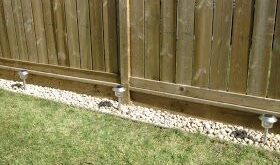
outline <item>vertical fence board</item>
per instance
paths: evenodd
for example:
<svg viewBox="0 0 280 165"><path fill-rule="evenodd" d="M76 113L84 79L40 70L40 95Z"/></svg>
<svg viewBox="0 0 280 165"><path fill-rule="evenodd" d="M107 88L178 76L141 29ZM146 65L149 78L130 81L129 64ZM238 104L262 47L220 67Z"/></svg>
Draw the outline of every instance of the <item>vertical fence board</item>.
<svg viewBox="0 0 280 165"><path fill-rule="evenodd" d="M276 18L276 22L274 36L273 49L272 53L271 66L271 70L269 84L268 93L268 97L276 99L280 99L280 1L278 1L277 14Z"/></svg>
<svg viewBox="0 0 280 165"><path fill-rule="evenodd" d="M161 36L160 57L160 80L163 81L175 83L176 73L176 58L175 54L176 50L176 1L174 0L161 0L161 19L162 17L161 26Z"/></svg>
<svg viewBox="0 0 280 165"><path fill-rule="evenodd" d="M68 0L66 1L65 2L65 6L66 20L67 32L67 36L69 55L69 61L70 67L79 68L80 68L80 59L79 40L78 28L77 11L77 1L75 0Z"/></svg>
<svg viewBox="0 0 280 165"><path fill-rule="evenodd" d="M195 0L178 0L177 13L178 13L177 18L177 33L176 54L176 83L180 84L191 85L192 75L192 65L194 53L194 24Z"/></svg>
<svg viewBox="0 0 280 165"><path fill-rule="evenodd" d="M48 62L47 48L46 41L46 37L44 23L43 12L42 5L42 1L40 0L32 0L32 6L34 21L34 25L35 29L36 39L38 54L38 59L39 63L43 63L47 64Z"/></svg>
<svg viewBox="0 0 280 165"><path fill-rule="evenodd" d="M6 22L7 31L8 39L10 47L11 57L14 59L19 59L19 52L17 43L17 39L16 35L14 19L13 13L12 2L11 0L3 0L4 13Z"/></svg>
<svg viewBox="0 0 280 165"><path fill-rule="evenodd" d="M248 94L252 95L261 96L266 96L266 92L268 79L269 59L271 51L274 29L276 6L277 0L264 1L262 0L256 0L255 10L254 27L252 41L253 39L250 60L249 70L248 89Z"/></svg>
<svg viewBox="0 0 280 165"><path fill-rule="evenodd" d="M192 85L202 87L208 87L209 79L209 66L211 50L212 32L213 7L213 0L198 0L196 5L195 14L195 52L193 65L193 76Z"/></svg>
<svg viewBox="0 0 280 165"><path fill-rule="evenodd" d="M65 8L65 4L63 1L59 0L54 0L53 3L52 7L54 15L54 21L57 46L57 52L58 60L58 64L64 66L69 66L69 56L67 48L67 44L66 27L66 23Z"/></svg>
<svg viewBox="0 0 280 165"><path fill-rule="evenodd" d="M215 3L214 13L213 30L212 52L211 54L210 77L209 87L213 89L222 90L226 90L227 88L228 66L229 66L228 59L230 51L231 29L232 22L232 18L233 0L216 0Z"/></svg>
<svg viewBox="0 0 280 165"><path fill-rule="evenodd" d="M38 57L36 44L36 40L34 28L34 21L32 11L31 0L22 0L22 9L24 24L25 34L27 42L28 53L29 61L34 62L38 62Z"/></svg>
<svg viewBox="0 0 280 165"><path fill-rule="evenodd" d="M0 3L0 35L1 33L0 38L0 43L2 50L2 55L7 58L11 58L10 45L9 45L7 32L5 16L4 15L3 0L1 0Z"/></svg>
<svg viewBox="0 0 280 165"><path fill-rule="evenodd" d="M158 80L159 80L159 57L160 51L159 53L160 47L160 0L145 0L145 78L149 79Z"/></svg>
<svg viewBox="0 0 280 165"><path fill-rule="evenodd" d="M235 4L234 14L232 40L232 47L230 65L230 69L229 82L228 87L229 91L246 94L246 92L248 72L248 64L250 44L250 39L252 20L252 9L253 1L251 0L236 0L236 6Z"/></svg>
<svg viewBox="0 0 280 165"><path fill-rule="evenodd" d="M17 42L19 50L19 58L22 60L27 61L28 59L28 55L26 39L24 29L24 25L22 11L21 1L19 0L12 0L13 9L14 15L15 27L17 39Z"/></svg>
<svg viewBox="0 0 280 165"><path fill-rule="evenodd" d="M115 0L103 0L103 15L104 31L104 35L105 55L105 60L106 70L107 72L118 73L118 53L117 34L116 9L116 5Z"/></svg>
<svg viewBox="0 0 280 165"><path fill-rule="evenodd" d="M92 61L93 69L96 70L101 71L105 71L105 66L104 47L103 28L103 9L102 11L103 5L103 1L101 0L91 0L89 1L90 11L91 33Z"/></svg>
<svg viewBox="0 0 280 165"><path fill-rule="evenodd" d="M91 35L90 31L89 6L88 0L79 0L79 2L77 4L79 31L79 42L80 46L81 64L81 68L91 70L92 68L91 48Z"/></svg>
<svg viewBox="0 0 280 165"><path fill-rule="evenodd" d="M56 65L58 64L57 53L56 44L54 26L54 22L53 24L54 19L52 9L52 4L50 0L42 0L43 11L43 15L45 28L46 41L48 57L48 63L51 64Z"/></svg>
<svg viewBox="0 0 280 165"><path fill-rule="evenodd" d="M130 12L131 14L131 66L133 66L131 69L131 75L135 77L145 78L144 77L144 1L142 0L130 0L131 4L131 8Z"/></svg>

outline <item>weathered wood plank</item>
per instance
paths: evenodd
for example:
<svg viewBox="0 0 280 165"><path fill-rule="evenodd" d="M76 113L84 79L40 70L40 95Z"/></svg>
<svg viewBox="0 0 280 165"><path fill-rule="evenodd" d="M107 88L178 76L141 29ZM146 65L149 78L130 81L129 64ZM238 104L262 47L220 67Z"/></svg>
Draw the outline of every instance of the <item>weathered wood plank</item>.
<svg viewBox="0 0 280 165"><path fill-rule="evenodd" d="M43 63L47 64L48 62L48 58L46 41L46 37L44 23L43 10L42 5L42 1L40 0L31 0L33 14L34 20L34 24L36 37L36 41L38 53L38 59L39 63Z"/></svg>
<svg viewBox="0 0 280 165"><path fill-rule="evenodd" d="M11 54L10 47L8 40L7 30L5 17L4 13L3 2L2 0L0 2L0 35L1 33L0 38L0 45L2 49L2 55L7 58L11 58Z"/></svg>
<svg viewBox="0 0 280 165"><path fill-rule="evenodd" d="M52 5L51 0L42 0L43 9L43 13L45 29L46 41L48 57L48 63L50 64L57 65L58 63L57 53L55 35L54 22L54 18L52 10Z"/></svg>
<svg viewBox="0 0 280 165"><path fill-rule="evenodd" d="M28 55L26 39L25 34L24 27L24 23L23 19L22 10L21 1L19 0L12 0L13 11L14 13L14 18L16 30L17 42L19 50L19 56L21 60L27 61L28 59Z"/></svg>
<svg viewBox="0 0 280 165"><path fill-rule="evenodd" d="M106 72L117 73L118 73L118 52L117 29L117 25L116 18L117 20L116 13L116 4L115 0L103 0L103 18L104 32L104 36L105 56L105 60Z"/></svg>
<svg viewBox="0 0 280 165"><path fill-rule="evenodd" d="M69 55L69 61L70 67L80 68L81 64L80 66L81 60L79 46L79 35L77 17L77 1L75 0L69 0L65 1L65 8L66 20L67 32L67 36Z"/></svg>
<svg viewBox="0 0 280 165"><path fill-rule="evenodd" d="M252 17L253 1L251 0L236 0L235 2L235 6L233 19L232 46L230 65L230 70L228 86L229 91L246 94L248 72L248 62L249 56L250 42L252 22Z"/></svg>
<svg viewBox="0 0 280 165"><path fill-rule="evenodd" d="M196 99L202 99L206 101L212 101L224 103L233 105L238 106L243 106L261 109L268 111L280 113L279 107L280 105L280 100L270 99L253 96L246 95L216 90L190 86L186 85L172 84L173 83L154 81L156 80L150 80L139 78L131 78L130 80L130 84L131 88L136 87L136 88L145 89L153 91L156 91L169 94L178 95L178 97L182 96L186 97L190 97Z"/></svg>
<svg viewBox="0 0 280 165"><path fill-rule="evenodd" d="M209 67L211 51L212 33L212 29L213 7L213 0L198 0L196 4L195 13L195 51L193 65L193 72L192 85L202 87L208 87L209 81Z"/></svg>
<svg viewBox="0 0 280 165"><path fill-rule="evenodd" d="M90 13L91 33L91 38L92 56L92 60L93 70L104 71L105 71L105 63L104 46L103 27L103 1L101 0L91 0L89 1Z"/></svg>
<svg viewBox="0 0 280 165"><path fill-rule="evenodd" d="M268 78L269 60L272 47L272 44L274 28L276 9L277 0L264 1L262 0L256 0L255 9L254 27L253 31L252 44L250 59L249 69L248 88L247 92L251 95L262 96L262 97L266 96L266 93Z"/></svg>
<svg viewBox="0 0 280 165"><path fill-rule="evenodd" d="M67 46L67 32L66 25L65 6L65 2L60 0L54 0L52 5L54 16L55 32L56 36L57 48L58 64L62 66L69 66L69 56Z"/></svg>
<svg viewBox="0 0 280 165"><path fill-rule="evenodd" d="M149 79L158 80L159 80L160 75L159 70L159 65L160 45L160 0L145 0L145 78Z"/></svg>
<svg viewBox="0 0 280 165"><path fill-rule="evenodd" d="M17 38L16 34L14 18L12 5L12 1L10 0L3 0L4 13L5 17L7 30L8 40L10 47L11 57L14 59L19 59L19 50L17 42Z"/></svg>
<svg viewBox="0 0 280 165"><path fill-rule="evenodd" d="M161 30L161 35L160 56L160 81L172 82L174 83L175 82L176 74L176 44L176 8L176 0L161 0Z"/></svg>
<svg viewBox="0 0 280 165"><path fill-rule="evenodd" d="M88 0L79 0L79 2L77 4L78 21L79 33L79 43L80 47L81 63L81 68L91 70L92 68L91 46L91 36L90 29L89 8L89 4Z"/></svg>
<svg viewBox="0 0 280 165"><path fill-rule="evenodd" d="M276 18L276 22L274 36L273 48L271 62L271 67L268 92L268 97L278 99L280 99L280 59L280 1L278 1L277 14Z"/></svg>
<svg viewBox="0 0 280 165"><path fill-rule="evenodd" d="M176 54L176 83L181 84L191 85L192 77L192 71L193 65L192 67L194 52L194 22L195 4L195 0L178 0L178 4L177 7L178 9L177 14L178 12L177 21L177 33Z"/></svg>
<svg viewBox="0 0 280 165"><path fill-rule="evenodd" d="M230 48L231 34L232 16L233 4L233 0L216 0L215 3L214 13L213 30L213 37L212 46L211 59L210 74L210 78L209 87L213 89L223 90L227 90L228 69L229 65L228 58L229 58Z"/></svg>
<svg viewBox="0 0 280 165"><path fill-rule="evenodd" d="M144 30L145 32L144 25L144 1L142 0L130 0L130 4L131 10L130 9L131 17L131 66L133 66L131 69L131 75L135 77L139 77L144 78L144 45L145 47L144 40Z"/></svg>

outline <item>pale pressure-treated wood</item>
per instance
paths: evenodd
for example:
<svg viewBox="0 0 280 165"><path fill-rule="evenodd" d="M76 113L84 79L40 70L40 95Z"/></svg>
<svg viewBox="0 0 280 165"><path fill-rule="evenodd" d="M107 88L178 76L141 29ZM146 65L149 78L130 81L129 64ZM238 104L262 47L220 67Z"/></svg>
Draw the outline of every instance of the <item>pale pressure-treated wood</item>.
<svg viewBox="0 0 280 165"><path fill-rule="evenodd" d="M144 78L144 45L145 47L144 38L144 33L145 29L144 24L144 0L130 0L131 28L131 67L131 75L135 77L139 77Z"/></svg>
<svg viewBox="0 0 280 165"><path fill-rule="evenodd" d="M26 40L27 44L28 56L28 60L32 62L38 62L37 45L34 26L34 22L32 10L31 0L21 0L22 10L23 17L24 23L24 27Z"/></svg>
<svg viewBox="0 0 280 165"><path fill-rule="evenodd" d="M79 43L80 47L81 63L81 68L91 70L92 68L91 46L91 37L90 28L89 9L89 4L88 0L79 0L77 4L78 21L79 33Z"/></svg>
<svg viewBox="0 0 280 165"><path fill-rule="evenodd" d="M10 45L9 45L7 32L5 16L4 17L3 1L1 0L0 3L0 46L2 50L2 55L7 58L11 58Z"/></svg>
<svg viewBox="0 0 280 165"><path fill-rule="evenodd" d="M191 85L192 78L192 74L194 50L194 22L195 4L195 0L178 0L177 9L177 32L176 53L176 83L181 84Z"/></svg>
<svg viewBox="0 0 280 165"><path fill-rule="evenodd" d="M104 46L103 27L103 0L91 0L89 1L90 13L91 33L91 40L92 60L93 70L104 71L105 71L105 57Z"/></svg>
<svg viewBox="0 0 280 165"><path fill-rule="evenodd" d="M12 5L12 1L10 0L3 0L3 6L4 12L6 23L7 30L8 40L10 47L11 57L14 59L19 59L19 49L17 43L17 38L16 34L14 18Z"/></svg>
<svg viewBox="0 0 280 165"><path fill-rule="evenodd" d="M46 41L48 57L48 63L50 64L57 65L58 63L57 52L55 35L54 20L54 18L52 8L52 1L50 0L42 0L43 12L44 21L45 29Z"/></svg>
<svg viewBox="0 0 280 165"><path fill-rule="evenodd" d="M280 1L278 1L277 12L275 30L274 35L274 39L273 46L271 64L270 75L268 93L268 97L278 99L280 99Z"/></svg>
<svg viewBox="0 0 280 165"><path fill-rule="evenodd" d="M118 48L117 33L117 25L116 18L117 20L116 13L116 4L115 0L103 0L103 15L104 35L105 54L105 58L106 72L117 73L118 73Z"/></svg>
<svg viewBox="0 0 280 165"><path fill-rule="evenodd" d="M247 85L248 69L248 63L250 47L250 43L251 31L253 16L252 17L253 1L251 0L236 0L235 2L235 6L233 20L232 40L232 44L230 64L230 70L228 86L228 90L234 92L241 93L245 94L246 92Z"/></svg>
<svg viewBox="0 0 280 165"><path fill-rule="evenodd" d="M209 81L209 67L211 51L212 33L212 29L213 7L213 0L198 0L197 2L196 0L195 17L195 50L193 66L193 76L192 85L202 87L208 87Z"/></svg>
<svg viewBox="0 0 280 165"><path fill-rule="evenodd" d="M250 59L249 71L248 86L248 91L247 89L248 94L258 96L262 96L262 97L266 96L266 93L268 78L269 62L272 45L274 29L276 9L277 0L264 1L262 0L256 0L255 9L254 25L252 41L252 45Z"/></svg>
<svg viewBox="0 0 280 165"><path fill-rule="evenodd" d="M69 58L67 46L67 34L66 25L65 6L65 2L60 0L53 0L53 6L52 4L53 9L54 17L55 30L57 46L58 62L59 65L65 66L69 66Z"/></svg>
<svg viewBox="0 0 280 165"><path fill-rule="evenodd" d="M34 23L36 38L36 42L38 53L38 59L39 63L43 63L47 64L48 62L48 58L46 40L46 36L44 24L43 10L42 5L42 1L40 0L31 0L32 6L33 15L34 19Z"/></svg>
<svg viewBox="0 0 280 165"><path fill-rule="evenodd" d="M160 52L160 81L172 82L174 83L175 82L176 74L176 55L175 57L176 48L176 0L161 0L161 31Z"/></svg>
<svg viewBox="0 0 280 165"><path fill-rule="evenodd" d="M145 0L145 78L149 79L158 80L159 80L159 70L160 40L160 0Z"/></svg>
<svg viewBox="0 0 280 165"><path fill-rule="evenodd" d="M78 29L77 10L77 1L75 0L68 0L66 1L65 2L65 8L66 20L67 32L67 36L69 55L69 61L70 67L79 68L81 67L80 62L81 60L79 46L79 33Z"/></svg>
<svg viewBox="0 0 280 165"><path fill-rule="evenodd" d="M28 55L27 46L24 29L24 25L22 13L21 1L19 0L12 0L13 11L15 24L16 35L17 37L17 42L19 50L19 58L22 60L27 61L28 59Z"/></svg>

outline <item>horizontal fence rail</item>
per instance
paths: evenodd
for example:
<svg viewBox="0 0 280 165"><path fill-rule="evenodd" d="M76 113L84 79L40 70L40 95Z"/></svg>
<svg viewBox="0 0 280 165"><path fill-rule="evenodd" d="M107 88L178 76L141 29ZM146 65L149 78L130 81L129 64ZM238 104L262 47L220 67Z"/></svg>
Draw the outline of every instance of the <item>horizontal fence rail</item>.
<svg viewBox="0 0 280 165"><path fill-rule="evenodd" d="M24 68L45 73L73 77L94 83L102 84L112 86L117 83L121 83L128 89L124 99L129 103L129 90L207 104L259 113L269 112L279 116L280 112L280 0L138 0L0 0L0 66L14 68Z"/></svg>

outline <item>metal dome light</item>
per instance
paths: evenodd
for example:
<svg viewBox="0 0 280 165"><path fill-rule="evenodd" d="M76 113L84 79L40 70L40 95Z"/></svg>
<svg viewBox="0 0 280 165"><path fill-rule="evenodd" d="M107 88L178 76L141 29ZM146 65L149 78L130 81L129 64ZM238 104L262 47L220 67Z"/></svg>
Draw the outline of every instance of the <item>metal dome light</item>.
<svg viewBox="0 0 280 165"><path fill-rule="evenodd" d="M277 118L274 116L268 114L264 114L259 117L259 118L262 122L262 127L265 128L264 136L263 141L264 145L265 144L267 140L268 130L269 129L273 127L273 124L277 122Z"/></svg>
<svg viewBox="0 0 280 165"><path fill-rule="evenodd" d="M23 82L23 89L26 89L26 79L28 78L28 74L29 74L27 70L23 69L24 70L20 70L18 73L18 74L20 78Z"/></svg>
<svg viewBox="0 0 280 165"><path fill-rule="evenodd" d="M118 97L118 109L121 110L122 106L121 108L122 104L122 99L123 95L126 90L125 89L122 85L117 85L117 86L113 88L114 93L115 91L115 96Z"/></svg>

